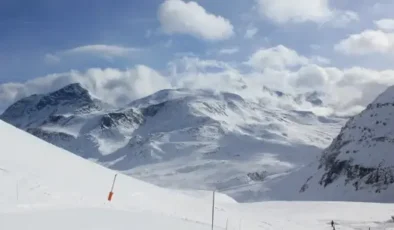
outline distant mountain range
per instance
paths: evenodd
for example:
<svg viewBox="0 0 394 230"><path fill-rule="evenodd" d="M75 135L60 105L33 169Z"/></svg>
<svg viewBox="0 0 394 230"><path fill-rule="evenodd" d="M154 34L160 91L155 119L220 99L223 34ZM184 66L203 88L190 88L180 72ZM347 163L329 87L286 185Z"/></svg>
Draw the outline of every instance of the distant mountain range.
<svg viewBox="0 0 394 230"><path fill-rule="evenodd" d="M252 183L259 183L269 181L279 176L299 169L314 160L333 139L347 119L338 117L328 117L318 116L311 112L282 107L269 101L274 100L297 104L309 103L312 107L324 106L323 94L316 92L294 95L272 90L266 87L262 88L269 96L258 101L252 101L233 93L185 89L163 90L147 97L136 100L121 108L107 104L94 97L79 84L72 84L49 94L29 96L18 101L9 107L0 117L1 119L46 141L105 166L162 186L177 188L204 189L223 188ZM231 195L241 201L252 199L248 191L233 190Z"/></svg>

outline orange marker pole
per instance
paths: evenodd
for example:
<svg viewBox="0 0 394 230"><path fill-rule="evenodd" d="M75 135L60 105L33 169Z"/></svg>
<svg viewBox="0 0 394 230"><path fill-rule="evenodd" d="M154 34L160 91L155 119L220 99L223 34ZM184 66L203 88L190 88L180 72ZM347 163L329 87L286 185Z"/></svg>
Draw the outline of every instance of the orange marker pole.
<svg viewBox="0 0 394 230"><path fill-rule="evenodd" d="M113 192L114 187L117 175L118 174L115 174L112 186L108 196L108 201L111 201L114 193Z"/></svg>

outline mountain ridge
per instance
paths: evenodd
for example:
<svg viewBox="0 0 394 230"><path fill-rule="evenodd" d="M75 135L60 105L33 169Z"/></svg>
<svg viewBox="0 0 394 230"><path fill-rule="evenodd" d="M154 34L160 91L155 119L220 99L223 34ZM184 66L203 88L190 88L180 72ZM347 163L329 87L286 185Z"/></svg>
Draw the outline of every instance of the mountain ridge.
<svg viewBox="0 0 394 230"><path fill-rule="evenodd" d="M342 118L317 116L311 112L295 110L286 110L271 104L268 97L262 102L251 101L237 94L200 89L167 89L134 101L122 108L110 106L93 97L77 83L49 94L38 97L49 97L45 106L36 108L41 99L35 100L27 106L33 108L27 116L18 116L18 102L10 106L0 118L40 138L85 158L136 177L161 186L200 189L207 189L253 182L269 175L273 175L301 167L326 146L344 121ZM242 194L236 194L239 200L245 199ZM12 108L16 108L16 114L13 113ZM74 96L68 99L71 92Z"/></svg>

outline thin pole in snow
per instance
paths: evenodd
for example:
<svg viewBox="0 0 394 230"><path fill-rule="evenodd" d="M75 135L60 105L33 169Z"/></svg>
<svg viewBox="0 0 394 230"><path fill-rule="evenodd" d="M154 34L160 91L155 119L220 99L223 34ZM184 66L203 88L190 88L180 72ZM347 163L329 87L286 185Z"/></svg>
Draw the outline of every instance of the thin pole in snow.
<svg viewBox="0 0 394 230"><path fill-rule="evenodd" d="M256 185L264 183L262 182L258 183L248 184L246 184L234 186L225 188L221 188L216 191L218 191L220 192L232 189ZM213 190L213 194L212 209L212 223L211 230L213 230L214 222L214 212L215 198L215 194L216 190ZM242 217L240 220L239 226L239 230L241 230L241 225Z"/></svg>
<svg viewBox="0 0 394 230"><path fill-rule="evenodd" d="M113 192L114 187L117 175L118 174L115 174L112 186L107 199L109 200L107 201L111 201L112 200Z"/></svg>
<svg viewBox="0 0 394 230"><path fill-rule="evenodd" d="M16 198L18 202L19 199L19 182L17 179L16 186Z"/></svg>
<svg viewBox="0 0 394 230"><path fill-rule="evenodd" d="M115 174L113 182L111 189L111 192L113 192L114 187L117 175L118 174Z"/></svg>
<svg viewBox="0 0 394 230"><path fill-rule="evenodd" d="M212 199L213 197L212 204L212 221L211 230L215 229L214 228L214 218L215 204L215 190L213 190L213 195Z"/></svg>

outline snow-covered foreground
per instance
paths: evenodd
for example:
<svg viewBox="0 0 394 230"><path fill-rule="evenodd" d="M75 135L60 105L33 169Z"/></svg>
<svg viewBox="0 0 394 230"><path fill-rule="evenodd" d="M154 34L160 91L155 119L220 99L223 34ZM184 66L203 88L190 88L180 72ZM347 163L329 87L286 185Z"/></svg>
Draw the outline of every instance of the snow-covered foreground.
<svg viewBox="0 0 394 230"><path fill-rule="evenodd" d="M314 203L268 202L251 205L241 205L225 207L226 205L217 209L221 216L232 215L227 222L222 219L216 221L215 229L226 229L226 223L228 229L256 229L279 230L283 229L306 230L332 229L330 225L331 220L334 219L338 230L355 229L370 229L374 230L381 229L394 229L394 225L389 214L393 213L394 209L388 205L353 203ZM70 206L33 207L25 205L10 209L1 208L0 217L0 228L10 230L53 230L114 230L145 229L149 230L158 229L199 229L211 229L208 219L199 221L188 211L194 207L188 207L184 204L180 204L184 209L184 215L170 215L153 211L144 211L131 208L124 209L102 205L98 206Z"/></svg>
<svg viewBox="0 0 394 230"><path fill-rule="evenodd" d="M75 230L160 229L210 229L211 217L211 193L202 191L179 191L161 188L123 175L118 175L112 202L106 200L115 172L81 158L58 148L0 121L0 229L13 230ZM229 229L330 229L329 223L332 219L339 223L337 229L389 229L393 225L389 220L394 211L394 206L386 204L340 203L314 202L274 202L239 204L225 195L217 194L215 213L215 229L226 229L226 222Z"/></svg>

